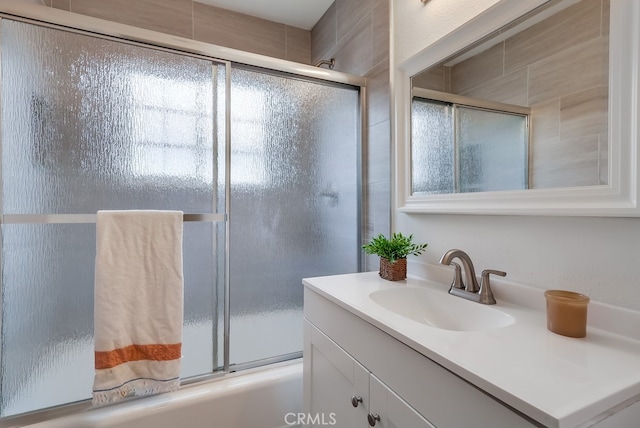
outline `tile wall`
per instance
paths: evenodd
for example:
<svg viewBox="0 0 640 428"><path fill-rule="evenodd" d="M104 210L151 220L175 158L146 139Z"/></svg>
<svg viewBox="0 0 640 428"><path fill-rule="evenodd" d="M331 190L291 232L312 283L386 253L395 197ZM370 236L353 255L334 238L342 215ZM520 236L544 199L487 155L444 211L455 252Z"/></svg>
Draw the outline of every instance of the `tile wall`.
<svg viewBox="0 0 640 428"><path fill-rule="evenodd" d="M191 0L47 0L42 0L46 5L52 7L90 16L218 45L302 63L309 64L311 57L311 31L211 6Z"/></svg>
<svg viewBox="0 0 640 428"><path fill-rule="evenodd" d="M530 158L530 186L536 188L577 186L607 184L608 168L607 152L608 116L608 46L609 0L583 0L476 55L449 67L437 66L420 76L416 84L431 89L461 94L471 97L532 107L532 140Z"/></svg>
<svg viewBox="0 0 640 428"><path fill-rule="evenodd" d="M363 183L364 204L363 243L369 242L370 238L381 233L388 235L391 229L391 140L390 117L389 38L390 27L389 0L336 0L311 31L311 63L325 59L336 58L335 70L367 77L367 134L364 142L363 165L364 172ZM364 265L365 270L377 270L379 266L378 256L367 256Z"/></svg>

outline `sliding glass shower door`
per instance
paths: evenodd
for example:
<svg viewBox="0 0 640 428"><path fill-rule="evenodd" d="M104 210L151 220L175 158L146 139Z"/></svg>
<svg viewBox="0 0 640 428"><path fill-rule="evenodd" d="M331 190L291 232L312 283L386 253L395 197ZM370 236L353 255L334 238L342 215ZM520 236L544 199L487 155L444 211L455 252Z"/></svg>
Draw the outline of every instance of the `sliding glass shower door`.
<svg viewBox="0 0 640 428"><path fill-rule="evenodd" d="M230 364L240 364L262 359L278 357L302 350L302 277L357 272L359 267L358 169L359 138L359 92L356 88L302 80L293 77L244 68L233 67L231 77L231 111L230 284L231 312L230 339Z"/></svg>
<svg viewBox="0 0 640 428"><path fill-rule="evenodd" d="M359 271L359 193L360 90L351 86L305 79L196 55L1 18L0 81L0 234L0 418L85 400L91 397L93 374L93 303L96 211L140 209L181 210L186 214L183 239L184 305L182 379L207 375L231 365L258 365L299 355L302 350L302 277Z"/></svg>

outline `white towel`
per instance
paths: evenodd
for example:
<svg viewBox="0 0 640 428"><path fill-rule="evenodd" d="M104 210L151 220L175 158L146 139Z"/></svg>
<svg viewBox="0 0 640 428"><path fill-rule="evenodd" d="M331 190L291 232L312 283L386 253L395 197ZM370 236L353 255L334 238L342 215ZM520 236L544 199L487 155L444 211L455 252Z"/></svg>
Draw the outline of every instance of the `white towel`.
<svg viewBox="0 0 640 428"><path fill-rule="evenodd" d="M93 391L93 405L106 404L126 397L152 394L176 390L179 386L183 315L183 282L182 229L183 213L178 211L140 211L101 211L97 213L96 238L95 294L94 301L95 365L96 370Z"/></svg>

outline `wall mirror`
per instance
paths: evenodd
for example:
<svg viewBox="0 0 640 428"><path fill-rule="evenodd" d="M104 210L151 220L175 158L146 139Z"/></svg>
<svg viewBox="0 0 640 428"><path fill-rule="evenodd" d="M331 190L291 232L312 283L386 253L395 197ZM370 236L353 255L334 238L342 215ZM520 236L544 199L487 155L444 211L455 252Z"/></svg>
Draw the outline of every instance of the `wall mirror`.
<svg viewBox="0 0 640 428"><path fill-rule="evenodd" d="M502 0L473 20L431 45L400 66L396 81L397 137L396 199L399 210L413 212L430 212L620 216L640 216L637 205L638 75L638 33L640 6L632 0L557 0L526 2Z"/></svg>

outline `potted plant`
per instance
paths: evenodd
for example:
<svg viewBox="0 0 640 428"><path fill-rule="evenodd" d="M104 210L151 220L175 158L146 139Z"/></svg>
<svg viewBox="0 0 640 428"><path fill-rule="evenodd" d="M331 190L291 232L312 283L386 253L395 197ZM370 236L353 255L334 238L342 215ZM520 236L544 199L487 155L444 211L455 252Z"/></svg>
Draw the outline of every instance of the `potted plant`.
<svg viewBox="0 0 640 428"><path fill-rule="evenodd" d="M413 235L405 236L401 233L393 233L389 240L382 234L373 238L370 243L362 247L367 254L374 254L380 256L380 268L379 275L383 278L392 281L402 280L406 278L407 265L406 258L409 255L420 255L426 248L428 244L416 244L412 243Z"/></svg>

